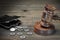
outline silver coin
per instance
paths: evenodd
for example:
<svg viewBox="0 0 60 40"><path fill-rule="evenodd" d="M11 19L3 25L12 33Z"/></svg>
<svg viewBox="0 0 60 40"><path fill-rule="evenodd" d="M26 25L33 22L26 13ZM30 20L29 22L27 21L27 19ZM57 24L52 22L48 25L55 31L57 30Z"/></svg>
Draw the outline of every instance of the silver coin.
<svg viewBox="0 0 60 40"><path fill-rule="evenodd" d="M24 29L25 32L28 32L30 30L28 29Z"/></svg>
<svg viewBox="0 0 60 40"><path fill-rule="evenodd" d="M15 28L10 28L10 31L15 31L17 29Z"/></svg>
<svg viewBox="0 0 60 40"><path fill-rule="evenodd" d="M17 35L22 35L23 33L22 32L18 32Z"/></svg>
<svg viewBox="0 0 60 40"><path fill-rule="evenodd" d="M27 32L27 34L32 35L34 33L30 32Z"/></svg>
<svg viewBox="0 0 60 40"><path fill-rule="evenodd" d="M27 36L23 35L19 37L22 39L25 39L26 37Z"/></svg>
<svg viewBox="0 0 60 40"><path fill-rule="evenodd" d="M15 35L15 32L11 33L9 34L11 35Z"/></svg>
<svg viewBox="0 0 60 40"><path fill-rule="evenodd" d="M18 27L17 31L23 31L23 29L19 29Z"/></svg>

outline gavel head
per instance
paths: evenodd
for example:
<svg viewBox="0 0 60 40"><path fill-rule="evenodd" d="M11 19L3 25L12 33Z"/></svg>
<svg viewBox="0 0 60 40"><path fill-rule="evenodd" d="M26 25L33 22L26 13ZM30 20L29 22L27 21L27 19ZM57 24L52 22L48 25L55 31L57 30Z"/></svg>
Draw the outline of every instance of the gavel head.
<svg viewBox="0 0 60 40"><path fill-rule="evenodd" d="M45 6L45 10L48 11L55 11L56 9L53 5L47 4Z"/></svg>

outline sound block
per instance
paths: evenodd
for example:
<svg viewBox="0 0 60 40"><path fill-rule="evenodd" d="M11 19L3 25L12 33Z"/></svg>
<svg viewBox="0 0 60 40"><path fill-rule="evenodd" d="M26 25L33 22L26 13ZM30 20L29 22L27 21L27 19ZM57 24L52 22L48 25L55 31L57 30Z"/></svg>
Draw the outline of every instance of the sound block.
<svg viewBox="0 0 60 40"><path fill-rule="evenodd" d="M41 25L41 22L36 22L36 24L34 26L34 31L36 34L43 35L51 35L55 33L55 26L53 24L49 23L49 27L43 27L45 26Z"/></svg>

